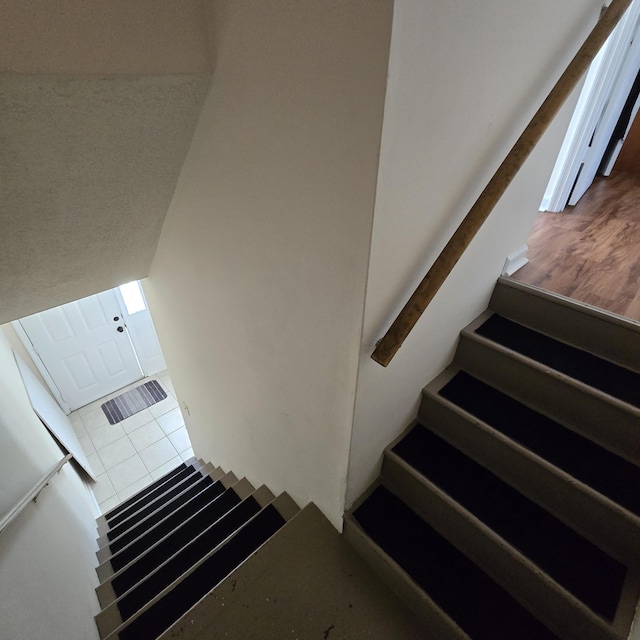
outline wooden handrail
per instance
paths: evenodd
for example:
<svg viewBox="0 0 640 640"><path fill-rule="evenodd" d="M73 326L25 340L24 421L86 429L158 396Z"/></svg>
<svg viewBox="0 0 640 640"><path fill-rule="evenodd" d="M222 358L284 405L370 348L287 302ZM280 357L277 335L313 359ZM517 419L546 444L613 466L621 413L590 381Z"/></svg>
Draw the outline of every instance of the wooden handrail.
<svg viewBox="0 0 640 640"><path fill-rule="evenodd" d="M572 92L607 39L633 0L613 0L568 66L509 153L495 173L437 259L399 314L385 335L378 343L371 358L383 366L387 366L470 243L545 132L568 97Z"/></svg>
<svg viewBox="0 0 640 640"><path fill-rule="evenodd" d="M8 510L6 514L0 520L0 534L17 518L24 509L32 500L35 502L40 493L49 482L54 475L59 472L64 465L74 456L68 454L56 463L12 508Z"/></svg>

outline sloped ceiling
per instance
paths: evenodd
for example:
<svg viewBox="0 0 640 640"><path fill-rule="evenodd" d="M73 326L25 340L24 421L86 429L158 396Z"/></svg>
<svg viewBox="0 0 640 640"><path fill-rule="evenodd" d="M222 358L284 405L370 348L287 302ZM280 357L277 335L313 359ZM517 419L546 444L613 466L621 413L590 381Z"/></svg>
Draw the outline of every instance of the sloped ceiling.
<svg viewBox="0 0 640 640"><path fill-rule="evenodd" d="M0 1L4 23L18 25L22 33L0 27L0 107L0 323L8 321L148 275L160 232L210 81L210 62L201 2L178 3L182 12L153 14L150 2L123 3L118 1L57 2L50 5L68 5L69 11L40 16L30 3ZM29 20L38 25L38 38L29 35ZM65 48L65 38L74 45ZM22 46L26 56L17 55Z"/></svg>

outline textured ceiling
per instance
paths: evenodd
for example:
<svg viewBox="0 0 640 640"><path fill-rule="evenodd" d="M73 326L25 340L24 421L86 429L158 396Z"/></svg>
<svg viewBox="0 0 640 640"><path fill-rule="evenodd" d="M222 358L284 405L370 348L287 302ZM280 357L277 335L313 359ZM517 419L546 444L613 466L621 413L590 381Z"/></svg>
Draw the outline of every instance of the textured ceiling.
<svg viewBox="0 0 640 640"><path fill-rule="evenodd" d="M26 75L0 74L0 324L147 275L159 236L209 83L210 75L71 77L56 75Z"/></svg>

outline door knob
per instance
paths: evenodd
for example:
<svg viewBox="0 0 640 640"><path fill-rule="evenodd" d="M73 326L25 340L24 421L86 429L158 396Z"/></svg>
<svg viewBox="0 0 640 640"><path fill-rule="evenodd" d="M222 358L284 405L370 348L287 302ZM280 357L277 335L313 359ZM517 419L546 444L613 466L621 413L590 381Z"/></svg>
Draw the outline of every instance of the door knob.
<svg viewBox="0 0 640 640"><path fill-rule="evenodd" d="M124 331L124 327L122 326L118 326L117 329L118 332L122 333Z"/></svg>
<svg viewBox="0 0 640 640"><path fill-rule="evenodd" d="M121 319L117 316L116 315L113 319L114 322L116 322L120 320Z"/></svg>

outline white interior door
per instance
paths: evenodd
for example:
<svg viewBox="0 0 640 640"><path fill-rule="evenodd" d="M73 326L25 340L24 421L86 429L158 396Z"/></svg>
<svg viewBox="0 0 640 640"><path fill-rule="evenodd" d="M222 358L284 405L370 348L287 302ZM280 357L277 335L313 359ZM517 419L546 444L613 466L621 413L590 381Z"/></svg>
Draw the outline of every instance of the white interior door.
<svg viewBox="0 0 640 640"><path fill-rule="evenodd" d="M598 168L614 127L637 72L639 41L637 37L640 12L640 0L634 0L624 16L592 63L585 80L579 99L541 204L541 210L557 212L563 211L568 203L575 204L592 182Z"/></svg>
<svg viewBox="0 0 640 640"><path fill-rule="evenodd" d="M627 99L640 66L640 38L637 34L637 26L638 15L629 42L621 55L620 67L615 77L609 98L603 109L592 136L586 149L582 167L577 178L572 192L568 202L569 205L575 205L591 185L602 162L603 157Z"/></svg>
<svg viewBox="0 0 640 640"><path fill-rule="evenodd" d="M69 408L73 410L111 393L141 378L143 374L131 342L116 295L113 291L107 291L21 319L20 323Z"/></svg>
<svg viewBox="0 0 640 640"><path fill-rule="evenodd" d="M32 406L34 410L43 423L68 452L72 454L78 463L92 480L96 481L96 476L73 428L72 424L45 388L36 377L22 358L14 352L14 356Z"/></svg>

